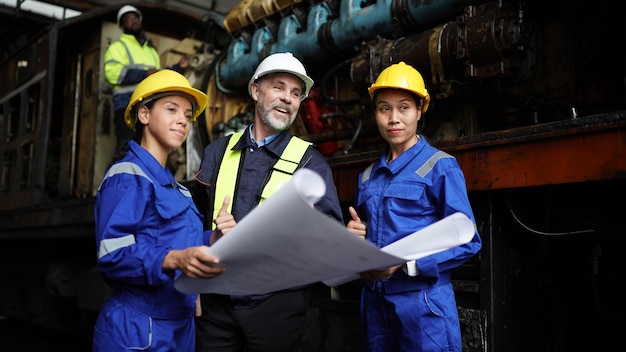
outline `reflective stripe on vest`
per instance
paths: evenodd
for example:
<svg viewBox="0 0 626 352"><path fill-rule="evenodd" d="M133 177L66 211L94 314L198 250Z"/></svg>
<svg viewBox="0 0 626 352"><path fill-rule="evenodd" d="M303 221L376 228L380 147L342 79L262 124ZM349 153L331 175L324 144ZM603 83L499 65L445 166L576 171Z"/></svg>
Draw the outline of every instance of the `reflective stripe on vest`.
<svg viewBox="0 0 626 352"><path fill-rule="evenodd" d="M293 135L288 144L283 151L281 155L274 165L271 171L267 182L262 188L260 203L267 199L289 181L294 172L296 171L308 149L312 144ZM234 150L232 149L243 135L243 132L238 132L231 135L222 159L216 181L213 211L213 219L216 218L222 206L225 196L230 195L234 195L238 178L238 174L241 157L241 150ZM232 213L233 198L226 211ZM213 230L215 227L215 223L211 221Z"/></svg>
<svg viewBox="0 0 626 352"><path fill-rule="evenodd" d="M126 85L121 85L122 81L129 70L142 70L146 71L152 68L157 69L161 69L160 56L156 50L147 39L142 43L138 42L131 34L122 34L118 40L110 45L120 45L124 48L125 55L121 57L117 56L117 51L113 51L105 53L105 66L109 64L118 64L124 67L116 73L115 82L113 85L113 91L114 95L128 93L132 93L138 84Z"/></svg>

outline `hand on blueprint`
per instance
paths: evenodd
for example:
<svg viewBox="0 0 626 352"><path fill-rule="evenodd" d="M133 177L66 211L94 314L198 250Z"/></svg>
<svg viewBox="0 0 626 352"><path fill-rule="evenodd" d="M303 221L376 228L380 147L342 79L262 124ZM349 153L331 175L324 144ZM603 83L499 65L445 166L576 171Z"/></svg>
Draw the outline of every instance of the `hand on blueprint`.
<svg viewBox="0 0 626 352"><path fill-rule="evenodd" d="M210 244L212 245L219 239L226 234L237 224L232 214L228 213L227 209L230 203L230 196L226 196L216 218L212 221L216 224L216 229L212 232L210 240Z"/></svg>
<svg viewBox="0 0 626 352"><path fill-rule="evenodd" d="M179 250L171 249L166 255L163 261L162 267L164 271L179 269L188 277L193 278L201 278L210 279L220 275L225 271L225 268L219 264L219 259L216 257L208 253L209 246L196 246Z"/></svg>
<svg viewBox="0 0 626 352"><path fill-rule="evenodd" d="M468 217L460 213L454 214L417 232L380 249L347 229L345 225L312 208L310 204L325 195L325 184L321 176L307 169L299 169L288 183L234 226L234 221L229 228L232 232L210 247L209 253L219 259L221 264L227 268L223 275L209 279L198 279L182 276L176 280L175 287L183 293L214 293L234 295L262 294L321 281L328 286L336 286L359 278L359 273L373 269L390 268L467 242L474 236L474 225ZM280 221L276 221L276 214L281 214ZM224 210L231 200L225 200ZM227 211L223 210L224 216L230 216ZM385 269L380 275L388 275ZM255 270L250 270L251 263Z"/></svg>
<svg viewBox="0 0 626 352"><path fill-rule="evenodd" d="M402 267L404 265L402 264L390 267L385 270L377 270L375 269L362 272L359 273L359 276L362 278L372 282L390 278L397 269Z"/></svg>
<svg viewBox="0 0 626 352"><path fill-rule="evenodd" d="M395 265L397 266L392 266L386 269L373 269L361 272L358 273L360 277L369 281L373 282L385 279L389 279L392 275L398 268L402 267L402 265ZM355 234L365 240L366 234L366 223L363 223L357 213L354 207L350 206L348 209L351 217L351 219L346 226L347 230Z"/></svg>
<svg viewBox="0 0 626 352"><path fill-rule="evenodd" d="M347 230L359 236L364 239L366 235L366 224L361 222L361 221L354 207L350 206L349 208L349 212L351 216L351 220L348 222L347 226Z"/></svg>

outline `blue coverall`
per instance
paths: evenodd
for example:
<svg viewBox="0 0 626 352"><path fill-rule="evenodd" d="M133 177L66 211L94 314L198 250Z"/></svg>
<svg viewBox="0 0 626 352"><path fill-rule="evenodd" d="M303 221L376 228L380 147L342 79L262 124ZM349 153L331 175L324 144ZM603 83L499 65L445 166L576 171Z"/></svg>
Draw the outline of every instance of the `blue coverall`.
<svg viewBox="0 0 626 352"><path fill-rule="evenodd" d="M387 280L365 283L361 298L361 320L365 343L369 351L409 351L413 352L430 351L461 351L461 335L456 302L450 275L451 269L459 266L476 254L481 249L481 240L477 231L469 243L416 260L419 275L411 277L400 268ZM391 163L387 163L388 148L381 157L359 175L356 208L361 220L367 223L366 239L380 248L417 231L455 212L462 212L475 222L467 193L464 175L455 158L433 147L422 136L417 144L405 151Z"/></svg>
<svg viewBox="0 0 626 352"><path fill-rule="evenodd" d="M197 294L185 294L175 289L173 284L181 271L163 271L162 263L169 250L202 245L204 240L202 217L194 204L188 189L177 183L169 170L161 166L155 158L132 140L129 150L125 157L108 170L98 191L95 211L97 266L103 278L114 291L101 310L94 329L93 351L195 351L194 314Z"/></svg>

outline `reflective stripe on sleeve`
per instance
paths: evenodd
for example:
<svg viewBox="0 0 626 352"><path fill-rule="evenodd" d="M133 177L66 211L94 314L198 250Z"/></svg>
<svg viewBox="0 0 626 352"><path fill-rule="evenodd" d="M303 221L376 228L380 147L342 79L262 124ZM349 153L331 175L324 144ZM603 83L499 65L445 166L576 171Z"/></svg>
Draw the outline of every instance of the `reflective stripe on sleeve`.
<svg viewBox="0 0 626 352"><path fill-rule="evenodd" d="M427 174L431 171L438 160L445 158L452 158L454 157L447 153L442 151L439 151L434 154L419 168L415 171L416 174L422 177L426 177Z"/></svg>
<svg viewBox="0 0 626 352"><path fill-rule="evenodd" d="M132 245L136 244L134 235L130 234L129 235L122 237L106 239L101 241L100 244L98 254L98 259L99 259L109 254L118 249Z"/></svg>

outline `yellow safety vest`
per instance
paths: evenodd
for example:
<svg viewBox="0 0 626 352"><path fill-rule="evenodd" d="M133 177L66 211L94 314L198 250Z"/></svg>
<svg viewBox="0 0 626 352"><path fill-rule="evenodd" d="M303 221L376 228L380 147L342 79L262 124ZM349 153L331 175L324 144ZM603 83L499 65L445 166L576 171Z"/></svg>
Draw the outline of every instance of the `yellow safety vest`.
<svg viewBox="0 0 626 352"><path fill-rule="evenodd" d="M132 69L147 70L152 68L157 69L161 69L160 57L156 49L146 40L143 44L139 43L133 35L123 33L117 41L112 42L105 52L104 61L104 72L108 82L112 85L114 94L126 93L133 92L137 84L133 84L128 86L122 86L121 83L124 79L127 71Z"/></svg>
<svg viewBox="0 0 626 352"><path fill-rule="evenodd" d="M234 150L232 149L242 136L244 132L238 132L231 135L222 159L214 188L215 190L213 213L213 219L215 219L221 208L224 199L226 195L231 195L231 201L228 207L228 212L232 214L232 206L238 174L241 157L241 150ZM288 144L274 165L271 170L270 176L261 193L260 203L268 198L289 181L293 174L297 169L306 152L312 143L301 139L293 135ZM211 220L212 229L215 229L215 224Z"/></svg>

